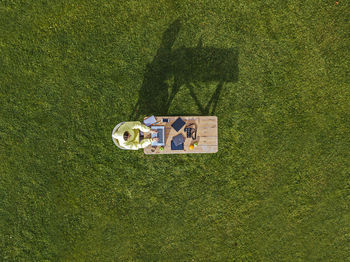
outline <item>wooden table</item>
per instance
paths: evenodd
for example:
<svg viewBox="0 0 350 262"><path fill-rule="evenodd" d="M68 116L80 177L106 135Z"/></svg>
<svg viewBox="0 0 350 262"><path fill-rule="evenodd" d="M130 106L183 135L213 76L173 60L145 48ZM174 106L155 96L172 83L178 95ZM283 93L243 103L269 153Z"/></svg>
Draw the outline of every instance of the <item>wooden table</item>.
<svg viewBox="0 0 350 262"><path fill-rule="evenodd" d="M184 120L186 124L177 132L171 125L179 116L158 116L160 117L156 117L157 121L164 118L169 119L168 123L161 122L157 125L165 125L165 145L163 150L160 150L160 147L152 147L151 145L143 149L145 154L175 154L198 153L216 153L218 150L218 141L217 116L180 116ZM185 137L184 150L171 150L171 144L172 138L178 134L182 134ZM191 138L187 138L187 135L184 129L187 125L194 123L197 125L197 137L195 141ZM189 146L195 142L198 142L198 146L197 146L192 150L189 149Z"/></svg>

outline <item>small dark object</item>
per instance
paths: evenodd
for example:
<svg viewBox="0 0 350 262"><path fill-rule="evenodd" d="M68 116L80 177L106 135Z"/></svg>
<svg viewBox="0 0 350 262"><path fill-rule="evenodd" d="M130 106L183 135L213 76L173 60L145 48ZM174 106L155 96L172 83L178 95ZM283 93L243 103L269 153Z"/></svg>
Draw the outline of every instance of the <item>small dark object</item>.
<svg viewBox="0 0 350 262"><path fill-rule="evenodd" d="M191 138L192 128L187 128L187 126L184 130L187 134L187 138Z"/></svg>
<svg viewBox="0 0 350 262"><path fill-rule="evenodd" d="M187 138L193 137L191 138L194 140L196 140L197 130L197 128L196 124L191 124L187 125L184 129L184 130L187 134Z"/></svg>
<svg viewBox="0 0 350 262"><path fill-rule="evenodd" d="M174 145L177 146L184 143L185 139L182 134L180 134L178 135L174 137L173 136L172 142L174 142Z"/></svg>
<svg viewBox="0 0 350 262"><path fill-rule="evenodd" d="M178 132L185 124L185 122L179 117L171 126Z"/></svg>
<svg viewBox="0 0 350 262"><path fill-rule="evenodd" d="M169 122L169 119L164 119L163 117L162 122Z"/></svg>
<svg viewBox="0 0 350 262"><path fill-rule="evenodd" d="M192 132L192 140L196 140L197 138L197 129L194 129L194 132Z"/></svg>
<svg viewBox="0 0 350 262"><path fill-rule="evenodd" d="M171 150L184 150L184 144L183 143L177 146L175 146L173 139L171 142Z"/></svg>

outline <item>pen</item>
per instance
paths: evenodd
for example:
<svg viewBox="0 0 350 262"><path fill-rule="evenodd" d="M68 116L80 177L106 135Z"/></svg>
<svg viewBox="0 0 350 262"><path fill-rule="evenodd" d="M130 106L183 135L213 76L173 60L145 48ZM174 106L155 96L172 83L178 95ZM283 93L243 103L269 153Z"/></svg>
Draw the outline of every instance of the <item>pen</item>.
<svg viewBox="0 0 350 262"><path fill-rule="evenodd" d="M156 122L151 125L155 125L161 122L160 120Z"/></svg>

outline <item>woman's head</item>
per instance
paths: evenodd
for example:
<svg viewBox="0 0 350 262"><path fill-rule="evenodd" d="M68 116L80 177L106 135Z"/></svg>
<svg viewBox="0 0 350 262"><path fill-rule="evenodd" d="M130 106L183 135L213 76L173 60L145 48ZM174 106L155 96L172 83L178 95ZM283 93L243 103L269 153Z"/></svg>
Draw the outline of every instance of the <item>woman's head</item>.
<svg viewBox="0 0 350 262"><path fill-rule="evenodd" d="M126 142L128 140L130 136L129 132L125 131L127 132L124 132L123 137Z"/></svg>

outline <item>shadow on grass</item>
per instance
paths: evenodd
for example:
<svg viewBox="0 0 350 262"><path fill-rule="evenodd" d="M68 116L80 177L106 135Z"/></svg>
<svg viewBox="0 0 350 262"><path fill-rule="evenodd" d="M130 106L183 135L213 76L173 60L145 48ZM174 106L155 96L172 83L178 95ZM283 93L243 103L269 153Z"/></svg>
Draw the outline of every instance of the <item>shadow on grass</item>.
<svg viewBox="0 0 350 262"><path fill-rule="evenodd" d="M180 30L181 26L180 20L175 20L163 34L162 42L152 62L147 66L142 85L139 92L139 98L129 119L136 119L141 115L167 115L171 104L180 87L184 86L189 89L192 98L203 115L214 114L217 106L220 95L225 83L238 81L238 50L234 48L223 49L211 47L203 47L201 39L196 47L181 47L177 49L171 49L174 43ZM207 105L203 105L195 92L195 87L202 82L213 82L217 83L216 89L210 98ZM199 88L196 88L197 93Z"/></svg>

